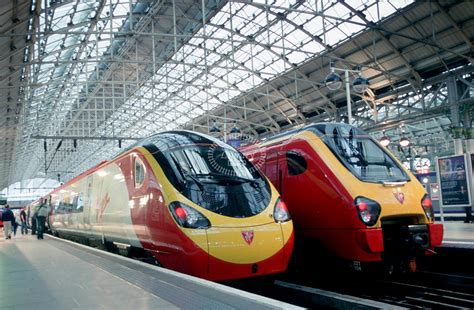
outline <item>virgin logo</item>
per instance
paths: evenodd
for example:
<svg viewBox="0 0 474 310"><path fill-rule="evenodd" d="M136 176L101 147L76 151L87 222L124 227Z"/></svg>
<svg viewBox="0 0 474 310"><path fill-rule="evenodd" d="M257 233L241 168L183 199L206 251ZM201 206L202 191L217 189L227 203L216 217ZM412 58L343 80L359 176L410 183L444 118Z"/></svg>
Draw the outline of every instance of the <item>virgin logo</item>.
<svg viewBox="0 0 474 310"><path fill-rule="evenodd" d="M401 192L396 192L398 193L394 193L395 198L402 204L404 203L404 194Z"/></svg>
<svg viewBox="0 0 474 310"><path fill-rule="evenodd" d="M254 236L254 231L243 231L241 232L244 239L249 245L252 243Z"/></svg>

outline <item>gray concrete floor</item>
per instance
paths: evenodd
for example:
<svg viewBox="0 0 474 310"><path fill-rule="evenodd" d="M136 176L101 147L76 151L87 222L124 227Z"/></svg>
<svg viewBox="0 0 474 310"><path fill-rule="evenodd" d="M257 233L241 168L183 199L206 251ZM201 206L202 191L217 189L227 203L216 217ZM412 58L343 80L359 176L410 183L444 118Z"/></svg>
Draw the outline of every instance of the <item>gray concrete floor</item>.
<svg viewBox="0 0 474 310"><path fill-rule="evenodd" d="M10 240L0 239L0 309L49 309L148 309L152 308L167 309L178 309L174 305L94 266L76 257L54 247L47 245L46 240L38 240L30 235L24 235L18 234Z"/></svg>
<svg viewBox="0 0 474 310"><path fill-rule="evenodd" d="M474 223L465 223L462 221L446 221L443 223L444 227L444 235L443 240L442 247L446 247L470 249L474 249Z"/></svg>
<svg viewBox="0 0 474 310"><path fill-rule="evenodd" d="M0 310L13 309L45 309L49 310L64 309L215 309L223 310L242 309L268 310L273 309L295 309L299 307L282 302L242 291L216 283L200 279L123 257L48 236L43 240L37 240L35 236L18 234L10 240L0 239Z"/></svg>

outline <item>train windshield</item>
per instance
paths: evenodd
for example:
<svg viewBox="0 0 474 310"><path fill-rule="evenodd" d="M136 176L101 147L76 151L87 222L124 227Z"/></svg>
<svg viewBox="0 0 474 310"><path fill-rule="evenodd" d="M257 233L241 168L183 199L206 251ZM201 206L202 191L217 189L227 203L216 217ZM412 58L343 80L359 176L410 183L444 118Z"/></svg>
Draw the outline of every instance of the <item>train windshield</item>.
<svg viewBox="0 0 474 310"><path fill-rule="evenodd" d="M263 211L268 205L271 195L269 184L256 168L239 152L219 141L210 140L201 135L187 132L178 132L181 134L162 134L159 139L155 139L153 153L169 180L182 194L195 203L211 211L222 215L234 217L247 217L255 215Z"/></svg>
<svg viewBox="0 0 474 310"><path fill-rule="evenodd" d="M241 154L234 150L220 147L207 145L203 146L191 145L168 151L168 155L173 162L180 168L179 172L185 176L215 178L234 179L240 182L252 182L259 176L254 167L249 164Z"/></svg>
<svg viewBox="0 0 474 310"><path fill-rule="evenodd" d="M325 143L342 163L358 178L363 181L370 182L395 182L410 181L409 177L406 173L394 159L368 135L362 131L352 126L340 124L319 124L313 127L318 130L318 135L322 138Z"/></svg>

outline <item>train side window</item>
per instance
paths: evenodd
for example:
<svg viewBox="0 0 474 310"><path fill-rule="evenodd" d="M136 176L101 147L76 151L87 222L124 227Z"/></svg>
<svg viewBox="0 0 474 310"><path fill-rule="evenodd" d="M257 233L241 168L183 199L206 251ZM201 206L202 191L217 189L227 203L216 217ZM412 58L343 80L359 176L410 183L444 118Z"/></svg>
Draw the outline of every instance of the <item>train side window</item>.
<svg viewBox="0 0 474 310"><path fill-rule="evenodd" d="M76 211L78 213L83 212L84 206L84 197L83 193L79 193L77 202Z"/></svg>
<svg viewBox="0 0 474 310"><path fill-rule="evenodd" d="M54 201L53 206L54 213L59 213L59 210L61 202L61 198L57 199L59 200Z"/></svg>
<svg viewBox="0 0 474 310"><path fill-rule="evenodd" d="M286 158L288 170L289 175L298 175L306 171L307 167L307 162L303 156L299 153L295 151L288 151L286 154Z"/></svg>
<svg viewBox="0 0 474 310"><path fill-rule="evenodd" d="M137 188L141 187L144 181L145 175L145 167L142 161L137 157L135 157L135 162L134 167L135 167L134 171L135 181L135 188Z"/></svg>
<svg viewBox="0 0 474 310"><path fill-rule="evenodd" d="M83 194L84 193L79 193L75 198L74 196L72 208L72 213L79 213L83 212L84 205Z"/></svg>

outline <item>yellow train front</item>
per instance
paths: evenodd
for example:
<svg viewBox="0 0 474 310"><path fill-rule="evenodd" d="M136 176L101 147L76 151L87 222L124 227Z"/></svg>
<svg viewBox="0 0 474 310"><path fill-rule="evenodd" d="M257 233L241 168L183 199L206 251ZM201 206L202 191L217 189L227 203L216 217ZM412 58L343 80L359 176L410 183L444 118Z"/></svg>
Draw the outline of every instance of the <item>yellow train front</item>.
<svg viewBox="0 0 474 310"><path fill-rule="evenodd" d="M285 205L272 185L242 154L224 143L205 135L186 131L172 131L158 134L144 140L115 158L84 173L51 194L54 208L51 224L54 234L75 239L85 238L89 244L96 240L110 248L133 255L142 251L163 267L211 280L226 280L274 274L286 270L293 247L293 224Z"/></svg>
<svg viewBox="0 0 474 310"><path fill-rule="evenodd" d="M353 261L357 270L362 262L377 262L402 263L413 270L415 266L415 256L427 254L436 246L441 244L443 233L443 225L434 223L434 217L431 202L422 186L411 173L404 168L391 154L368 135L355 127L337 123L321 123L307 126L272 138L242 150L246 156L256 162L260 160L262 170L279 190L293 218L296 234L296 242L307 241L311 243L302 247L307 256L321 254L313 249L315 245L320 244L331 253L344 260Z"/></svg>

